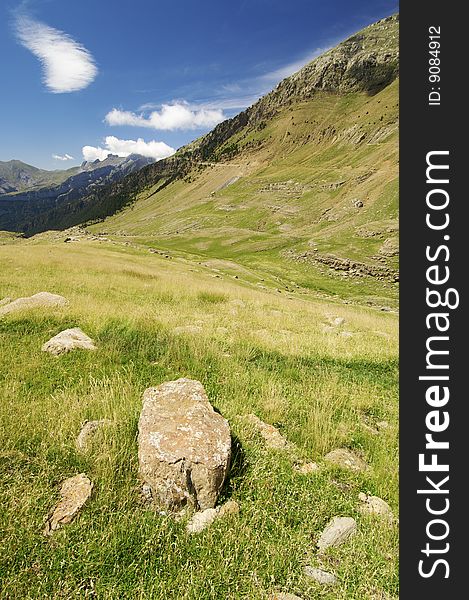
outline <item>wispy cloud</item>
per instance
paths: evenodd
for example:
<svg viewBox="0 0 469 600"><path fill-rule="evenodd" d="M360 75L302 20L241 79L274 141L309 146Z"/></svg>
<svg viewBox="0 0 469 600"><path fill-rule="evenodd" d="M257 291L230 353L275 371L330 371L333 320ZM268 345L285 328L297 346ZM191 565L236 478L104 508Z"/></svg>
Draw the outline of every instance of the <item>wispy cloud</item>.
<svg viewBox="0 0 469 600"><path fill-rule="evenodd" d="M123 157L129 156L131 154L137 154L157 160L168 157L174 153L175 149L169 146L163 142L159 142L154 140L146 142L141 138L134 140L127 140L119 139L113 136L107 136L104 141L104 147L84 146L82 149L84 159L88 161L100 160L104 160L111 154Z"/></svg>
<svg viewBox="0 0 469 600"><path fill-rule="evenodd" d="M113 108L105 117L105 122L110 125L115 126L124 126L122 125L142 127L158 130L191 130L211 128L222 121L226 118L221 108L213 108L192 106L182 100L171 104L163 104L159 110L154 110L148 114L144 112L137 113L129 111ZM146 110L155 106L146 104L142 109Z"/></svg>
<svg viewBox="0 0 469 600"><path fill-rule="evenodd" d="M47 88L54 93L64 93L77 91L86 88L95 78L98 72L94 59L88 50L65 33L24 15L19 15L15 23L15 31L18 39L22 45L33 53L40 60L43 70L43 80Z"/></svg>
<svg viewBox="0 0 469 600"><path fill-rule="evenodd" d="M74 157L66 153L67 154L62 155L52 154L52 158L62 161L74 160Z"/></svg>
<svg viewBox="0 0 469 600"><path fill-rule="evenodd" d="M258 78L259 82L271 83L272 84L278 83L285 78L290 76L298 71L310 62L328 50L330 47L325 48L318 48L308 53L299 59L279 67L262 75Z"/></svg>

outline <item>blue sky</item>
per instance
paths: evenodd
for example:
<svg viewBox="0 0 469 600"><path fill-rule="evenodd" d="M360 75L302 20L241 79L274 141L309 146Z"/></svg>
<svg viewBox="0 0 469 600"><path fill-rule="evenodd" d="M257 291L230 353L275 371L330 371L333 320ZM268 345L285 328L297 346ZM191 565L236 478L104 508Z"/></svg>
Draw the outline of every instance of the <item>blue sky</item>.
<svg viewBox="0 0 469 600"><path fill-rule="evenodd" d="M399 10L395 0L220 0L112 0L33 0L18 2L5 0L0 7L0 56L2 87L0 97L0 160L18 159L45 169L67 168L79 164L84 159L102 158L109 152L124 154L134 150L159 158L206 132L222 119L236 114L316 55L366 25Z"/></svg>

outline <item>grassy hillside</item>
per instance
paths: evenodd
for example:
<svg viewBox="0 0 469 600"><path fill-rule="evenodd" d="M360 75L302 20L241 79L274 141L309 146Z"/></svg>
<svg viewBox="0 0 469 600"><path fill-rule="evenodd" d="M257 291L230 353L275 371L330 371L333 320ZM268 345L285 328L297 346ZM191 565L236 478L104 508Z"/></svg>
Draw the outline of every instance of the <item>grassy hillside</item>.
<svg viewBox="0 0 469 600"><path fill-rule="evenodd" d="M323 290L326 294L344 296L360 302L395 305L397 297L398 167L398 80L374 96L357 93L342 96L326 93L316 94L312 101L299 103L281 111L261 128L242 130L219 148L223 157L225 149L236 148L236 153L229 161L197 163L186 176L160 189L161 182L145 188L131 205L104 222L91 226L88 230L199 260L223 259L278 279L278 286L284 291L293 282L303 288ZM363 276L345 271L335 271L328 266L331 255L371 266L371 275Z"/></svg>
<svg viewBox="0 0 469 600"><path fill-rule="evenodd" d="M372 309L279 294L272 290L256 289L230 277L213 277L213 269L112 242L84 241L67 244L49 235L0 245L0 296L15 297L45 290L65 295L71 301L67 308L18 313L0 319L1 352L1 518L0 598L68 598L237 599L264 600L274 589L295 592L302 598L363 599L394 598L397 592L397 527L358 512L358 492L375 493L388 501L397 515L397 321L395 315ZM189 538L182 523L154 513L141 505L138 490L136 432L144 388L185 375L202 381L214 406L229 420L235 440L234 466L222 497L236 499L242 508L239 517L221 521L203 533ZM60 481L83 471L95 482L94 494L77 519L47 540L42 537L43 520L57 499ZM325 453L338 446L354 448L371 466L361 474L330 467L304 477L291 468L296 459L321 462ZM57 359L40 351L42 343L61 330L77 325L97 341L97 352L76 351ZM320 561L314 545L326 523L336 514L356 517L359 534L346 545L328 551ZM259 437L237 416L253 412L278 428L295 445L292 455L265 449ZM75 440L84 419L111 418L114 424L98 438L87 456L76 453ZM336 572L340 582L335 588L323 588L302 574L307 563ZM176 333L176 326L199 325L199 333ZM369 429L384 419L390 426L376 435ZM328 326L335 317L345 317L345 323L335 329Z"/></svg>
<svg viewBox="0 0 469 600"><path fill-rule="evenodd" d="M89 231L201 262L217 260L219 268L255 273L274 282L281 292L299 289L376 305L395 306L397 302L398 258L398 17L394 16L366 28L280 83L277 88L239 115L217 126L212 132L179 151L175 156L141 171L115 190L109 189L100 201L99 210L111 205L116 214L89 227ZM97 203L89 202L88 217L96 216Z"/></svg>
<svg viewBox="0 0 469 600"><path fill-rule="evenodd" d="M0 317L0 479L0 599L73 598L179 600L267 600L275 590L294 593L304 600L395 600L398 593L398 524L361 513L358 493L374 494L387 501L398 519L397 288L397 222L398 128L397 17L392 17L363 30L283 82L259 102L168 159L149 166L73 206L47 215L61 229L88 220L87 224L63 231L47 231L24 240L0 231L0 299L27 296L43 290L64 295L70 304L59 309L26 311ZM137 468L137 425L144 389L181 376L201 380L214 407L229 420L233 441L233 465L219 502L232 499L240 503L240 515L219 520L203 533L189 537L182 522L152 511L142 503ZM93 495L74 522L45 539L42 535L44 520L56 501L62 480L83 472L94 482ZM96 352L77 351L55 358L41 351L42 343L68 327L79 327L96 341ZM319 556L315 545L326 524L335 516L355 517L359 533L346 543ZM243 415L251 413L278 428L292 445L289 451L268 449ZM369 464L367 470L356 472L328 465L323 457L334 448L350 448ZM89 453L79 454L74 443L84 420L110 419L113 423L97 436ZM306 564L335 573L337 586L321 586L303 573ZM304 461L316 461L321 469L306 476L294 469Z"/></svg>

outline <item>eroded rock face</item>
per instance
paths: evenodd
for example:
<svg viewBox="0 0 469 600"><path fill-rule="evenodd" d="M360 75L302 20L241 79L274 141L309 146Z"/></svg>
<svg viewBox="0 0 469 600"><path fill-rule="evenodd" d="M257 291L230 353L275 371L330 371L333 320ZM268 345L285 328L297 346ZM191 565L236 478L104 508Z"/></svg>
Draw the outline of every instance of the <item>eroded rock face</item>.
<svg viewBox="0 0 469 600"><path fill-rule="evenodd" d="M88 336L79 328L72 328L63 331L53 337L42 346L42 351L48 352L57 356L68 352L74 349L96 350L93 340Z"/></svg>
<svg viewBox="0 0 469 600"><path fill-rule="evenodd" d="M46 307L58 307L67 305L68 303L67 299L62 296L56 294L52 294L48 292L40 292L29 297L22 297L6 303L0 307L0 316L18 311Z"/></svg>
<svg viewBox="0 0 469 600"><path fill-rule="evenodd" d="M219 414L214 411L200 382L193 380L182 378L175 381L167 382L155 388L149 388L144 392L143 405L138 426L138 454L140 475L150 488L154 502L160 507L171 512L178 512L186 507L203 510L214 507L228 471L231 457L231 437L228 422Z"/></svg>
<svg viewBox="0 0 469 600"><path fill-rule="evenodd" d="M62 525L70 523L75 517L90 496L93 488L93 484L85 474L80 474L64 480L60 492L61 498L51 515L48 519L44 531L44 535L51 535L55 530L59 529Z"/></svg>

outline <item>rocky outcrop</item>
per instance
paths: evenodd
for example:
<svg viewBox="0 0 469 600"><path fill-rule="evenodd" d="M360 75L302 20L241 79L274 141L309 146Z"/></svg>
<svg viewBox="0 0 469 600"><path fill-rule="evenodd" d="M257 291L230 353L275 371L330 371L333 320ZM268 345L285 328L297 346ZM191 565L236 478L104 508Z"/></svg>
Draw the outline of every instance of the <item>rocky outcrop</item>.
<svg viewBox="0 0 469 600"><path fill-rule="evenodd" d="M79 328L71 328L61 332L46 342L42 347L42 351L47 352L56 356L69 352L75 349L96 350L93 340L88 336Z"/></svg>
<svg viewBox="0 0 469 600"><path fill-rule="evenodd" d="M153 500L160 508L173 512L182 511L185 507L201 510L214 507L223 484L228 472L231 454L231 437L228 422L212 408L202 384L197 381L184 378L164 383L157 387L147 389L144 394L143 405L138 425L138 448L139 472L145 483L149 486Z"/></svg>

